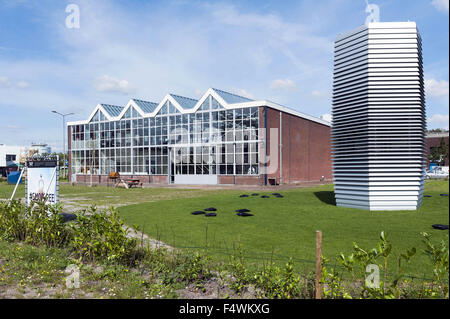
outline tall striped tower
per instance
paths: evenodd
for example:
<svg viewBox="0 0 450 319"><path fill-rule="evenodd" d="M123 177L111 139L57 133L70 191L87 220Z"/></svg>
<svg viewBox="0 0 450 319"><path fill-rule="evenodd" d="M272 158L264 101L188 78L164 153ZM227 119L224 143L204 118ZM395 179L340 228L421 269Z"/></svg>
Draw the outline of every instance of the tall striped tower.
<svg viewBox="0 0 450 319"><path fill-rule="evenodd" d="M353 207L372 210L415 210L421 205L425 174L425 104L421 41L415 22L374 22L337 37L335 44L332 121L333 167L336 202L338 206Z"/></svg>

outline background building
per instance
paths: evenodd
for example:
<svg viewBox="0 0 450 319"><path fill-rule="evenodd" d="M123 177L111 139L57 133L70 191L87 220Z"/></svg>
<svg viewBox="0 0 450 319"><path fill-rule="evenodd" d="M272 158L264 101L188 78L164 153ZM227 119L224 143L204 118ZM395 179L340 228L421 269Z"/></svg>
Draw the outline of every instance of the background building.
<svg viewBox="0 0 450 319"><path fill-rule="evenodd" d="M427 169L429 169L433 166L449 166L449 132L443 132L439 133L428 133L426 136L426 149L427 153L426 155L427 165ZM430 154L433 154L433 148L441 148L441 143L443 143L446 145L446 152L441 151L443 152L438 152L438 154L441 153L439 160L438 159L430 160Z"/></svg>
<svg viewBox="0 0 450 319"><path fill-rule="evenodd" d="M334 178L336 202L338 206L354 207L375 210L384 210L417 209L421 204L423 192L425 160L425 107L421 39L414 22L370 23L338 37L335 43L332 128Z"/></svg>
<svg viewBox="0 0 450 319"><path fill-rule="evenodd" d="M30 147L20 146L14 146L10 145L0 144L0 176L6 176L8 172L17 170L20 165L25 163L25 158L34 154L38 154L51 153L51 148L47 144L41 143L33 143Z"/></svg>
<svg viewBox="0 0 450 319"><path fill-rule="evenodd" d="M208 89L201 99L197 100L170 94L166 95L160 103L149 102L136 99L130 100L125 107L102 104L97 105L87 121L68 122L71 181L107 183L109 172L119 172L121 176L137 178L146 183L213 184L241 184L258 185L327 180L331 180L330 137L330 123L268 101L256 101L216 89Z"/></svg>
<svg viewBox="0 0 450 319"><path fill-rule="evenodd" d="M19 163L19 159L21 155L25 152L25 147L0 144L0 176L6 176L8 172L17 170Z"/></svg>

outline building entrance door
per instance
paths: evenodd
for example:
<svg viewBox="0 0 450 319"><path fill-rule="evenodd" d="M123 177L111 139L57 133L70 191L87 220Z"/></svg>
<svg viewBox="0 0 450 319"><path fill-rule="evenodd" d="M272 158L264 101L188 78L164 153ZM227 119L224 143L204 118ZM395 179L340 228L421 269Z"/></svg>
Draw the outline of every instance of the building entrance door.
<svg viewBox="0 0 450 319"><path fill-rule="evenodd" d="M216 152L215 151L215 146L184 146L182 147L174 147L173 156L172 160L174 169L174 184L204 184L213 185L218 184Z"/></svg>

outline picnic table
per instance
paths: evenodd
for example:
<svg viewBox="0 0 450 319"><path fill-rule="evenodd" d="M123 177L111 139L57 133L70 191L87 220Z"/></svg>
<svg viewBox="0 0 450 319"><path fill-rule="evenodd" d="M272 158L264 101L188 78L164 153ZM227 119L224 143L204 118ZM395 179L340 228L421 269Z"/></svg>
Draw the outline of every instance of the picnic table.
<svg viewBox="0 0 450 319"><path fill-rule="evenodd" d="M142 183L139 179L129 178L127 179L121 178L119 173L117 172L111 172L109 175L109 179L114 180L116 181L114 185L114 187L124 187L128 189L128 188L137 187L142 187Z"/></svg>
<svg viewBox="0 0 450 319"><path fill-rule="evenodd" d="M117 187L123 186L128 189L128 188L137 187L142 187L142 181L141 183L139 179L119 179L114 186Z"/></svg>
<svg viewBox="0 0 450 319"><path fill-rule="evenodd" d="M126 183L128 184L129 188L134 187L132 186L137 187L139 186L140 188L142 185L142 181L141 183L139 179L126 179L125 182Z"/></svg>

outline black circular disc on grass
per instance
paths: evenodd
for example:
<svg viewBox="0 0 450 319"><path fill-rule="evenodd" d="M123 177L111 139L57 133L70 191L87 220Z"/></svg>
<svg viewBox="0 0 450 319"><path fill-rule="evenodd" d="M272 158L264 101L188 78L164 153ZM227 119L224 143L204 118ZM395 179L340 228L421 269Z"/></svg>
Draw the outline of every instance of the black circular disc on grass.
<svg viewBox="0 0 450 319"><path fill-rule="evenodd" d="M443 230L447 230L449 229L449 225L435 224L431 226L435 229Z"/></svg>
<svg viewBox="0 0 450 319"><path fill-rule="evenodd" d="M422 197L433 197L430 195L425 195Z"/></svg>
<svg viewBox="0 0 450 319"><path fill-rule="evenodd" d="M448 197L448 194L440 194L440 196L444 196Z"/></svg>
<svg viewBox="0 0 450 319"><path fill-rule="evenodd" d="M238 196L240 197L250 197L248 195L244 194L242 195Z"/></svg>
<svg viewBox="0 0 450 319"><path fill-rule="evenodd" d="M237 215L242 217L246 217L253 216L255 215L244 212L240 212L235 215Z"/></svg>
<svg viewBox="0 0 450 319"><path fill-rule="evenodd" d="M250 195L254 196L259 196L259 194L257 193L254 193Z"/></svg>
<svg viewBox="0 0 450 319"><path fill-rule="evenodd" d="M281 195L275 195L275 197L279 198L283 198L285 196Z"/></svg>
<svg viewBox="0 0 450 319"><path fill-rule="evenodd" d="M281 196L281 194L279 193L274 193L271 195L277 196Z"/></svg>
<svg viewBox="0 0 450 319"><path fill-rule="evenodd" d="M206 216L204 217L214 217L218 215L215 213L209 213L204 215Z"/></svg>
<svg viewBox="0 0 450 319"><path fill-rule="evenodd" d="M251 210L245 209L240 209L236 210L236 212L241 213L251 212L249 211Z"/></svg>
<svg viewBox="0 0 450 319"><path fill-rule="evenodd" d="M213 207L209 207L209 208L204 209L204 211L217 211L217 209Z"/></svg>
<svg viewBox="0 0 450 319"><path fill-rule="evenodd" d="M203 211L195 211L190 214L194 215L198 215L205 214L205 212Z"/></svg>
<svg viewBox="0 0 450 319"><path fill-rule="evenodd" d="M268 198L270 197L266 195L262 195L261 198Z"/></svg>

